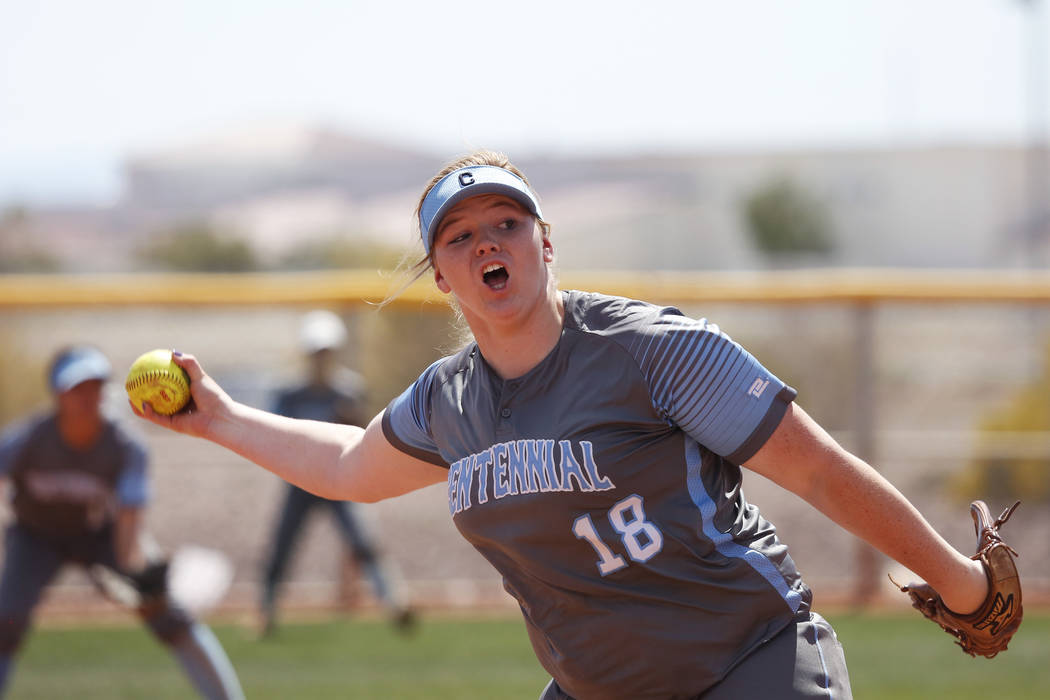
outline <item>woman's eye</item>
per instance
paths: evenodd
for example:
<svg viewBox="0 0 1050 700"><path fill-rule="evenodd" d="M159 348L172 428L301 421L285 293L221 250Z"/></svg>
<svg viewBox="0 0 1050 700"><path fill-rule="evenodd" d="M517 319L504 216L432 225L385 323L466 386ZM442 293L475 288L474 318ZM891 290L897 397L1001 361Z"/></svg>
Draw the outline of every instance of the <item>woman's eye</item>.
<svg viewBox="0 0 1050 700"><path fill-rule="evenodd" d="M452 237L449 241L450 245L456 243L466 240L469 236L469 232L465 232Z"/></svg>
<svg viewBox="0 0 1050 700"><path fill-rule="evenodd" d="M517 222L514 218L509 218L502 221L499 225L499 227L505 230L513 229Z"/></svg>

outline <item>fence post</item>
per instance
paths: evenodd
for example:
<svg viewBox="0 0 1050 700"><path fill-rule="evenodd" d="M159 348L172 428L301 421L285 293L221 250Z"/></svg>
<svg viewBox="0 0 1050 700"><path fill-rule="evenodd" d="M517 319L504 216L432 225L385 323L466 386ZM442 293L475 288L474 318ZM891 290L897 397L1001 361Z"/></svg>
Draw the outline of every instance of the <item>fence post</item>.
<svg viewBox="0 0 1050 700"><path fill-rule="evenodd" d="M853 426L854 439L853 452L867 463L874 465L876 461L875 435L876 425L875 411L876 407L875 374L875 301L857 301L853 306L855 368ZM881 565L881 556L874 547L859 538L855 538L855 563L853 588L851 594L851 605L858 609L867 607L877 596Z"/></svg>

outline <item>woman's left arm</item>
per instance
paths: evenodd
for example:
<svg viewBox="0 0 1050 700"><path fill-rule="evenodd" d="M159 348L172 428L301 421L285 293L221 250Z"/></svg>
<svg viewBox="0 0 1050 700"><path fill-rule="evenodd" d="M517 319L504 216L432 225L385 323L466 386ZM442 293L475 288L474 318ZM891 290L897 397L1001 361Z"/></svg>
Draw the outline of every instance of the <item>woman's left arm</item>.
<svg viewBox="0 0 1050 700"><path fill-rule="evenodd" d="M982 565L959 552L938 534L915 507L888 481L867 463L844 449L800 407L792 402L778 427L764 445L743 465L798 495L839 525L861 538L920 576L938 592L948 607L956 612L968 613L980 606L988 593L988 582Z"/></svg>

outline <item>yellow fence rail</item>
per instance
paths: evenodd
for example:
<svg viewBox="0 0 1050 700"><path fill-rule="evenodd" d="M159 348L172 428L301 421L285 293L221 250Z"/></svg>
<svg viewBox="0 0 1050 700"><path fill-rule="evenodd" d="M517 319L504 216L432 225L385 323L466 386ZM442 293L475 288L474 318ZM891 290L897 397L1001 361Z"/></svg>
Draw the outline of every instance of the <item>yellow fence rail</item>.
<svg viewBox="0 0 1050 700"><path fill-rule="evenodd" d="M560 274L560 286L670 303L697 301L785 303L830 302L864 304L883 302L1005 302L1038 304L1050 302L1050 273L1032 271L857 269L732 272L637 272L597 271ZM355 270L293 273L65 275L0 275L0 308L86 306L328 304L379 303L408 282L395 274ZM434 310L444 310L443 297L427 276L405 289L390 303L397 305L437 302Z"/></svg>

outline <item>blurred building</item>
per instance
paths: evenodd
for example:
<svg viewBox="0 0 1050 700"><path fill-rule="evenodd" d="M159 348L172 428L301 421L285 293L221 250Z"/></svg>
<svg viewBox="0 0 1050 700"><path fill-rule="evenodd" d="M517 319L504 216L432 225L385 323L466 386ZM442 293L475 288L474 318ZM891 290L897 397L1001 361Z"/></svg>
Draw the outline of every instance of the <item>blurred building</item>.
<svg viewBox="0 0 1050 700"><path fill-rule="evenodd" d="M541 195L545 214L552 225L562 268L657 269L720 269L834 265L845 266L995 267L1026 265L1026 150L1020 145L972 145L964 146L790 150L596 158L515 157ZM121 266L115 250L128 249L182 221L200 221L249 241L267 261L304 242L337 237L406 246L413 241L412 213L422 186L447 157L362 139L329 128L243 128L165 151L137 156L126 162L124 198L110 210L83 213L81 223L47 212L35 212L33 237L39 240L77 233L79 252L93 245L109 253L101 260L78 254L66 262L76 268ZM828 254L769 259L751 243L742 202L773 178L788 179L825 211L835 246Z"/></svg>

